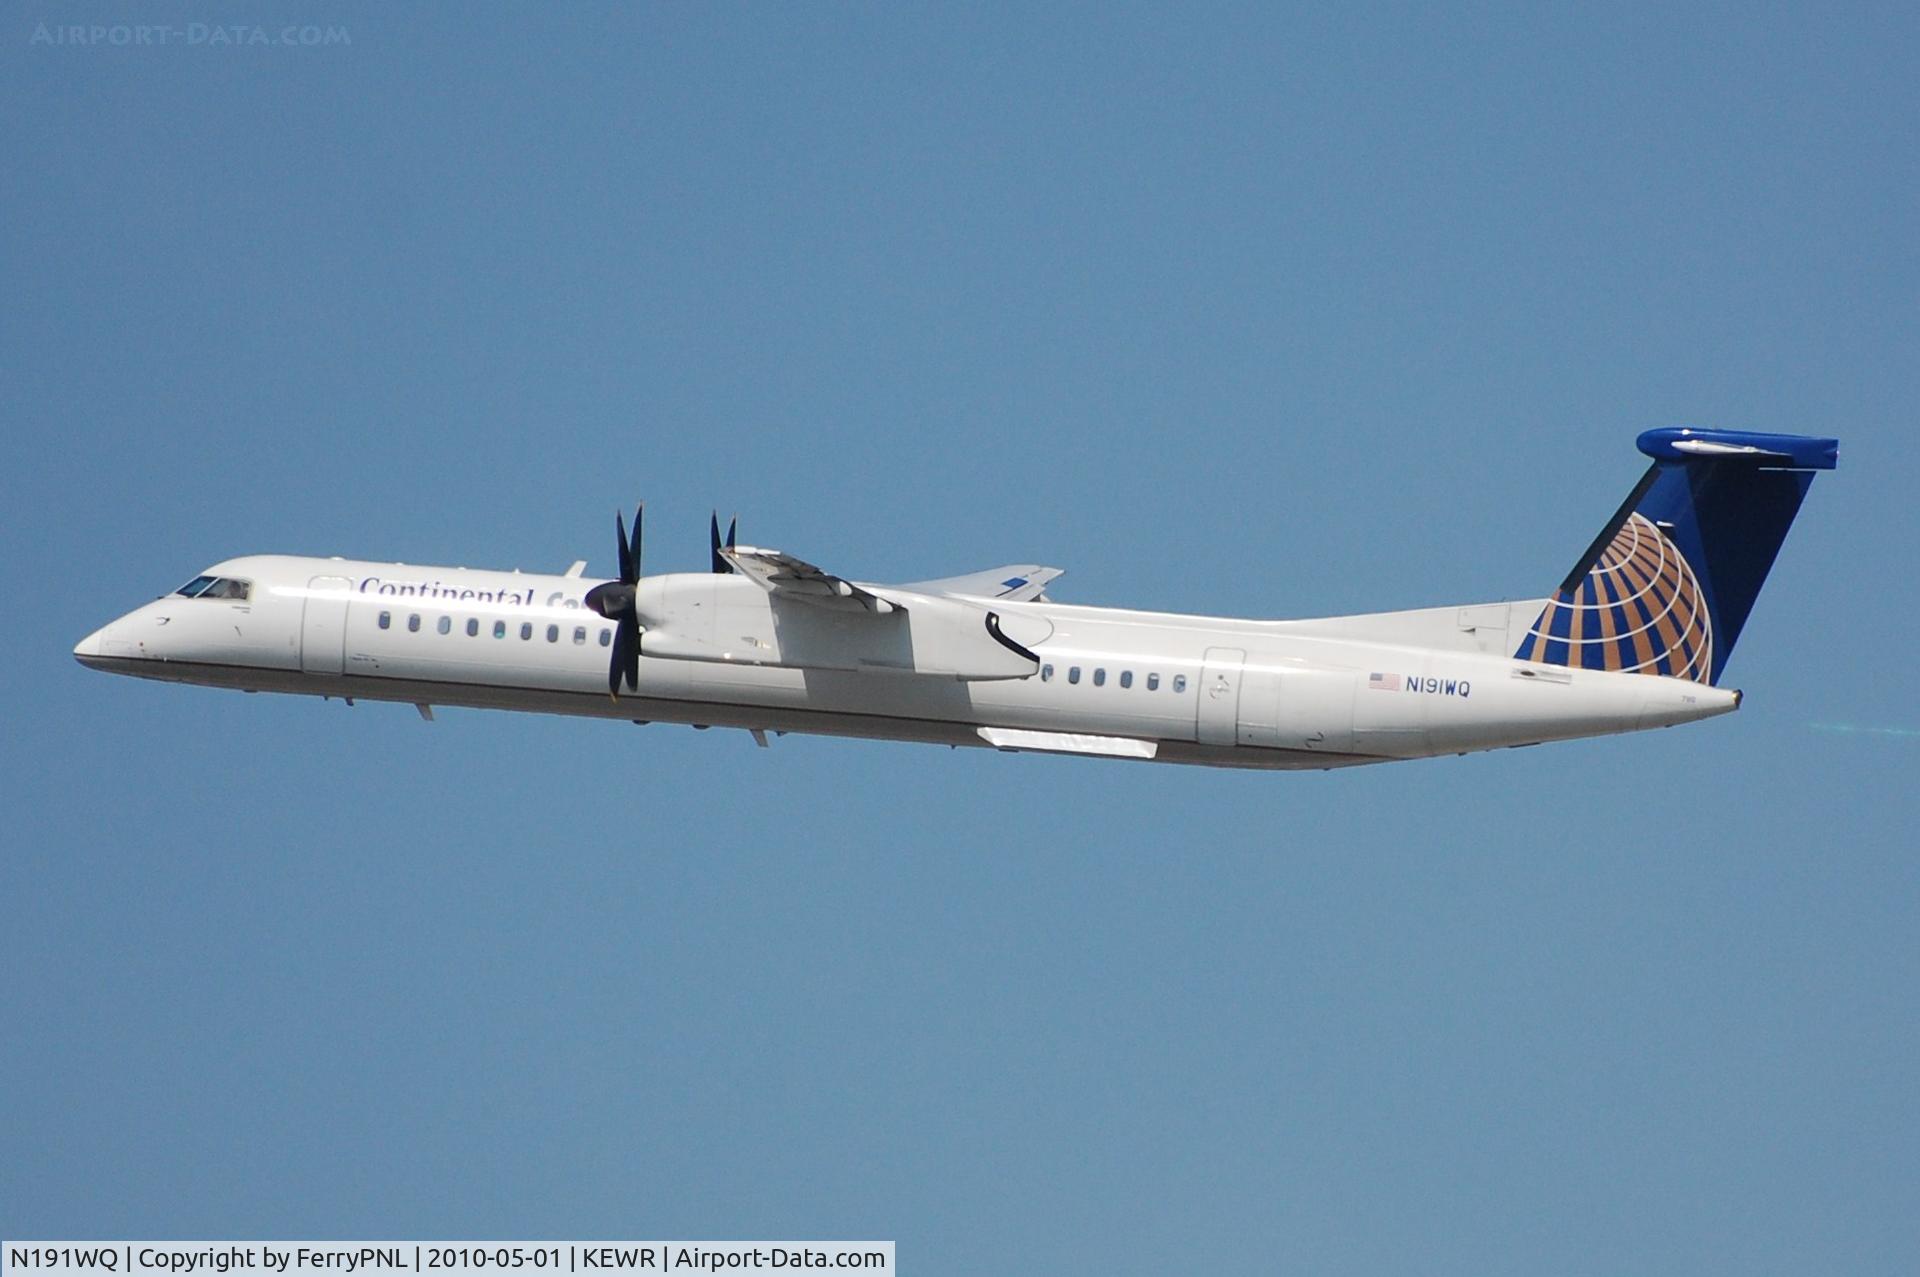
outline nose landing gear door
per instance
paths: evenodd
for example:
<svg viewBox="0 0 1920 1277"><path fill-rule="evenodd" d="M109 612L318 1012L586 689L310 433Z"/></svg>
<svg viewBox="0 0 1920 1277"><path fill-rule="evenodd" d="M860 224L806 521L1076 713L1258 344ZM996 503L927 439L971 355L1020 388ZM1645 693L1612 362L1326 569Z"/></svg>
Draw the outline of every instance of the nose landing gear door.
<svg viewBox="0 0 1920 1277"><path fill-rule="evenodd" d="M351 583L347 578L335 576L318 576L310 579L304 600L301 639L301 668L304 673L338 675L343 672L347 616L350 597Z"/></svg>

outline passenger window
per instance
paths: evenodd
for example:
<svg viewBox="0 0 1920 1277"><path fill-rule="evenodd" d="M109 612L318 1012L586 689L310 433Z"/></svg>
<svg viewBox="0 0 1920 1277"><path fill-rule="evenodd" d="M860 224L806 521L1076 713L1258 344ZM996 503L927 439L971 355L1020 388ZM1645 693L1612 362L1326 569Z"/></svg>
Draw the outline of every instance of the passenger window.
<svg viewBox="0 0 1920 1277"><path fill-rule="evenodd" d="M1071 684L1078 684L1080 680L1081 668L1077 665L1069 668L1068 672L1067 681Z"/></svg>
<svg viewBox="0 0 1920 1277"><path fill-rule="evenodd" d="M576 627L573 634L573 641L575 645L584 645L586 638L586 631L585 627Z"/></svg>
<svg viewBox="0 0 1920 1277"><path fill-rule="evenodd" d="M1186 689L1187 680L1186 675L1175 675L1172 682L1172 691L1175 693L1183 693Z"/></svg>
<svg viewBox="0 0 1920 1277"><path fill-rule="evenodd" d="M1119 684L1121 688L1126 689L1131 688L1133 680L1133 675L1131 670L1121 672L1119 679Z"/></svg>
<svg viewBox="0 0 1920 1277"><path fill-rule="evenodd" d="M408 621L408 627L409 632L418 632L420 628L420 624L421 618L419 614L410 614Z"/></svg>
<svg viewBox="0 0 1920 1277"><path fill-rule="evenodd" d="M1054 667L1050 664L1043 664L1040 673L1040 677L1043 682L1051 681L1054 671Z"/></svg>
<svg viewBox="0 0 1920 1277"><path fill-rule="evenodd" d="M378 628L382 630L386 630L390 628L391 622L391 613L388 611L382 611L378 617Z"/></svg>
<svg viewBox="0 0 1920 1277"><path fill-rule="evenodd" d="M504 639L507 633L507 623L503 620L498 620L494 623L493 632L493 636L497 639Z"/></svg>
<svg viewBox="0 0 1920 1277"><path fill-rule="evenodd" d="M1093 686L1104 686L1106 679L1106 672L1104 668L1096 668L1093 675Z"/></svg>
<svg viewBox="0 0 1920 1277"><path fill-rule="evenodd" d="M479 621L475 618L469 618L466 624L466 632L469 637L477 636L479 631Z"/></svg>
<svg viewBox="0 0 1920 1277"><path fill-rule="evenodd" d="M599 646L606 647L610 645L612 634L611 630L606 628L602 628L599 633Z"/></svg>
<svg viewBox="0 0 1920 1277"><path fill-rule="evenodd" d="M557 643L559 636L559 627L556 625L550 625L547 629L546 638L549 643Z"/></svg>
<svg viewBox="0 0 1920 1277"><path fill-rule="evenodd" d="M523 623L520 629L520 638L524 641L532 640L533 632L533 626L529 623Z"/></svg>
<svg viewBox="0 0 1920 1277"><path fill-rule="evenodd" d="M1156 671L1148 674L1146 681L1146 689L1151 692L1159 689L1160 677Z"/></svg>
<svg viewBox="0 0 1920 1277"><path fill-rule="evenodd" d="M443 616L438 619L437 626L437 630L439 634L444 635L449 634L451 630L451 617Z"/></svg>

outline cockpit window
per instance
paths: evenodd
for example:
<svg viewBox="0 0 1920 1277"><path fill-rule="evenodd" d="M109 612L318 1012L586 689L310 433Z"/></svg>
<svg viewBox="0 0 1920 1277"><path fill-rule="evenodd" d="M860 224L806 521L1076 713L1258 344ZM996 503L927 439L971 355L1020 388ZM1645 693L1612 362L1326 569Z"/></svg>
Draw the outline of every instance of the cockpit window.
<svg viewBox="0 0 1920 1277"><path fill-rule="evenodd" d="M235 579L219 578L203 575L196 578L176 591L177 595L193 598L223 599L233 601L247 601L250 596L250 582Z"/></svg>

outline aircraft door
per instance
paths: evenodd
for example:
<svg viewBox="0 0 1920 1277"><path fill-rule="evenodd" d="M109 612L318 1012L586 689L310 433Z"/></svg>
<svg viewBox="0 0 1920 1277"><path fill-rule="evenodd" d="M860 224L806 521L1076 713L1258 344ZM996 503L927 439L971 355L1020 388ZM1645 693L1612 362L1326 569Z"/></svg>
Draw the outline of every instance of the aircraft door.
<svg viewBox="0 0 1920 1277"><path fill-rule="evenodd" d="M351 593L351 582L343 576L316 576L309 580L303 610L301 652L301 670L306 673L339 675L343 672L347 614Z"/></svg>
<svg viewBox="0 0 1920 1277"><path fill-rule="evenodd" d="M1206 650L1198 691L1196 738L1200 744L1231 746L1237 744L1239 707L1245 651L1233 648L1210 648Z"/></svg>

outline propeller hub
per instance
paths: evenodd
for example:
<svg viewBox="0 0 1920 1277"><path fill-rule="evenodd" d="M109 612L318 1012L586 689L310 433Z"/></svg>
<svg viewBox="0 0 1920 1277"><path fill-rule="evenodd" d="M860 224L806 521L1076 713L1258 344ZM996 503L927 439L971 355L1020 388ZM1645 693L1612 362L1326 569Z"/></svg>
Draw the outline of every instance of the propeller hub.
<svg viewBox="0 0 1920 1277"><path fill-rule="evenodd" d="M606 619L616 621L635 613L636 585L623 582L606 582L588 591L583 600L585 606Z"/></svg>

